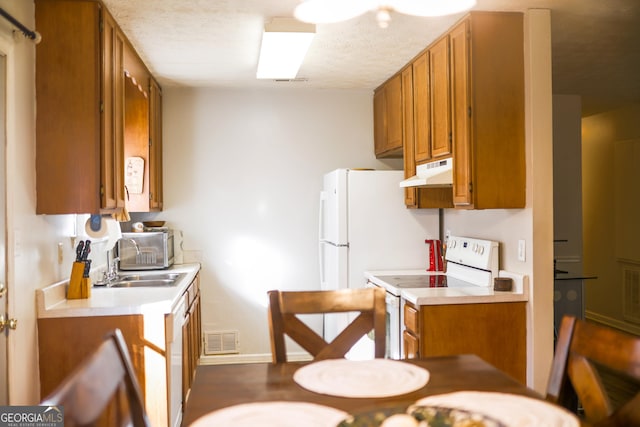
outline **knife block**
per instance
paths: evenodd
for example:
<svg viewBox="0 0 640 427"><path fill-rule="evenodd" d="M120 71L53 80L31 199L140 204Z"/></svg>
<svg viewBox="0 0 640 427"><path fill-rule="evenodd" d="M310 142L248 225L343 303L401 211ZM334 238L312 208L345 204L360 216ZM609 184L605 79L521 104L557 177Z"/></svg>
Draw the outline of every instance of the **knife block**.
<svg viewBox="0 0 640 427"><path fill-rule="evenodd" d="M83 283L88 280L90 285L90 278L83 278L85 263L81 262L73 262L72 269L67 292L67 299L77 299L88 298L87 292Z"/></svg>

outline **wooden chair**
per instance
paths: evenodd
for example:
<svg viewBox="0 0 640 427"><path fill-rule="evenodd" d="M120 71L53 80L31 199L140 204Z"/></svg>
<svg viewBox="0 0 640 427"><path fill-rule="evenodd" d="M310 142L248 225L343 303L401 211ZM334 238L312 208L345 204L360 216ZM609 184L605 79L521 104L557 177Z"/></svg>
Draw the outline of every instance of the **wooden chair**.
<svg viewBox="0 0 640 427"><path fill-rule="evenodd" d="M39 404L49 406L62 405L64 409L64 427L104 425L117 426L150 427L150 423L145 410L142 396L122 333L118 328L109 333L95 352L89 357L46 398Z"/></svg>
<svg viewBox="0 0 640 427"><path fill-rule="evenodd" d="M285 334L287 335L318 360L344 357L357 341L373 329L375 334L374 338L375 358L385 357L386 335L386 320L385 291L381 288L363 288L326 291L269 291L269 320L272 354L274 363L286 362ZM358 316L329 344L296 316L299 314L342 313L359 312Z"/></svg>
<svg viewBox="0 0 640 427"><path fill-rule="evenodd" d="M584 422L594 426L640 426L640 338L612 329L566 315L562 320L547 390L546 399L575 412L579 401L584 412ZM616 407L612 403L611 395L605 387L602 374L613 373L625 381L630 381L633 386L630 395Z"/></svg>

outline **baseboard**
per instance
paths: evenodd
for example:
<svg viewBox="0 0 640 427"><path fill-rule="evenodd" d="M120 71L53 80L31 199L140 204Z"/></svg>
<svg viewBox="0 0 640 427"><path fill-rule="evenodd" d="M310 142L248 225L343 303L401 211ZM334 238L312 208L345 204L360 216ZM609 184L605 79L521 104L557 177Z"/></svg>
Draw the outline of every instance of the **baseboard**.
<svg viewBox="0 0 640 427"><path fill-rule="evenodd" d="M263 363L272 361L272 357L271 353L264 353L262 354L239 354L217 355L205 355L201 356L199 364L203 365L240 364L249 363ZM293 353L287 355L288 361L308 361L312 360L311 356L306 353Z"/></svg>
<svg viewBox="0 0 640 427"><path fill-rule="evenodd" d="M585 318L594 322L602 324L613 328L618 329L631 334L640 336L640 327L633 325L629 323L594 312L590 311L585 311Z"/></svg>

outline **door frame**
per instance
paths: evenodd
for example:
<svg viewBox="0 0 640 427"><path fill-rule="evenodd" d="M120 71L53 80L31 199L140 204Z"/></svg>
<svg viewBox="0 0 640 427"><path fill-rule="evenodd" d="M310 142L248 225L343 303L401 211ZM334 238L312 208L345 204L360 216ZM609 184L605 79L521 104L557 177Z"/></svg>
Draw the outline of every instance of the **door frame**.
<svg viewBox="0 0 640 427"><path fill-rule="evenodd" d="M0 278L6 285L5 301L7 318L13 317L11 313L15 313L14 303L11 297L14 287L14 274L12 266L9 260L13 259L13 248L11 244L11 237L8 231L12 229L13 220L12 215L12 187L9 182L11 175L8 170L11 164L8 160L15 156L16 138L15 132L16 122L16 87L17 83L15 72L15 45L16 41L11 34L3 32L0 36L0 54L5 57L5 97L4 101L5 115L5 126L4 147L0 146L4 151L3 163L0 168L0 186L4 180L4 215L0 214L0 227L4 228L4 233L0 232L0 238L3 238L5 247L4 259L0 260L5 265L4 276ZM7 403L11 404L11 386L12 382L11 373L12 360L16 360L14 340L14 333L6 333L6 344L7 348L6 357L6 365L0 369L6 369L6 393ZM5 220L1 221L3 215Z"/></svg>

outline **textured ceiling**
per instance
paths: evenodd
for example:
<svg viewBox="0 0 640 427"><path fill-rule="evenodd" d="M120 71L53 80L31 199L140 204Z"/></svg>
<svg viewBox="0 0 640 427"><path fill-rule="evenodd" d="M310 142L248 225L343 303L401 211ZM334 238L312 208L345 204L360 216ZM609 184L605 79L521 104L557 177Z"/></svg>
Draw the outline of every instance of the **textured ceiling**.
<svg viewBox="0 0 640 427"><path fill-rule="evenodd" d="M375 88L399 69L438 36L459 19L461 15L438 18L420 18L394 14L389 29L379 29L372 12L342 23L317 25L316 35L298 76L306 81L278 82L256 80L255 73L263 24L274 17L291 17L298 0L103 0L147 65L164 86L231 87L254 87ZM479 0L475 10L508 10L523 11L530 8L551 9L554 93L583 95L583 114L590 113L640 99L640 0Z"/></svg>

